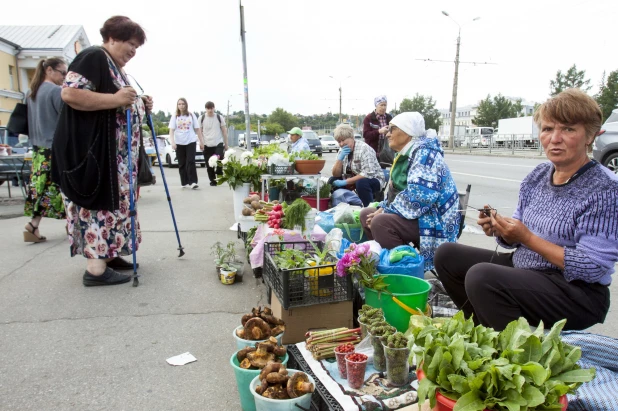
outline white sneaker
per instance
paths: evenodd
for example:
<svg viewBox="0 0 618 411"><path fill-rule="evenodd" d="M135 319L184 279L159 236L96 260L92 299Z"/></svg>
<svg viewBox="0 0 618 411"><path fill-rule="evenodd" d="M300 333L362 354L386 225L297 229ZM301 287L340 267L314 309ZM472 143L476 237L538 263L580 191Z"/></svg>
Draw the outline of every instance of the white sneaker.
<svg viewBox="0 0 618 411"><path fill-rule="evenodd" d="M196 183L192 183L190 186L191 188L195 190L195 189L199 188L199 185Z"/></svg>
<svg viewBox="0 0 618 411"><path fill-rule="evenodd" d="M187 184L182 186L183 189L187 188L191 188L191 185Z"/></svg>

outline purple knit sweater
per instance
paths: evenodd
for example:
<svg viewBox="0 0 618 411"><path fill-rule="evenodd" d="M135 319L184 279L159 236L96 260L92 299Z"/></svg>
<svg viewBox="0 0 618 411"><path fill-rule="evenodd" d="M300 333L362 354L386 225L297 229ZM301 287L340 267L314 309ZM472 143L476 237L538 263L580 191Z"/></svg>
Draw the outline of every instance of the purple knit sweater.
<svg viewBox="0 0 618 411"><path fill-rule="evenodd" d="M521 183L518 206L512 217L520 220L536 235L552 243L564 247L564 261L565 267L562 272L567 281L580 280L590 283L610 284L615 264L618 259L618 177L606 168L597 163L567 183L557 186L552 184L553 167L552 163L543 163L535 168ZM499 239L500 244L508 248L516 248L513 258L514 267L523 269L560 271L560 269L535 252L520 244L509 246Z"/></svg>

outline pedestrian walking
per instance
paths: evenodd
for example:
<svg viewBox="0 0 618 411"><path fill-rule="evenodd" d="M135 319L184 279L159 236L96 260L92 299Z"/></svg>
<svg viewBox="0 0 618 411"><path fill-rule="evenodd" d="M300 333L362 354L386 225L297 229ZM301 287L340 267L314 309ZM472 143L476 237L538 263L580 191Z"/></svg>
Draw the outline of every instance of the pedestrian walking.
<svg viewBox="0 0 618 411"><path fill-rule="evenodd" d="M27 98L29 137L33 146L31 178L24 210L24 214L32 219L26 224L23 236L25 242L37 243L46 241L46 237L41 234L39 228L43 217L58 219L62 219L66 217L61 193L58 185L52 182L51 173L52 144L55 130L63 104L61 96L61 86L67 73L67 65L61 58L50 58L39 61L30 85L30 93Z"/></svg>
<svg viewBox="0 0 618 411"><path fill-rule="evenodd" d="M145 32L138 24L123 16L114 16L106 21L100 31L103 39L103 47L94 46L81 51L69 67L61 95L66 105L61 112L54 137L52 171L54 181L60 184L67 216L71 256L81 255L88 259L82 283L86 286L112 285L129 282L132 277L115 271L133 269L133 265L119 257L132 254L130 203L131 195L129 181L129 158L131 158L132 180L137 181L138 162L141 126L146 110L152 111L152 97L141 95L131 86L123 67L136 55L137 50L146 40ZM127 110L131 116L131 151L129 156L127 133ZM136 249L141 241L141 235L138 215L135 215Z"/></svg>
<svg viewBox="0 0 618 411"><path fill-rule="evenodd" d="M204 150L204 143L202 133L197 119L195 115L189 111L187 101L184 97L177 100L177 107L175 115L172 116L169 125L170 140L172 147L176 152L181 183L183 188L197 189L199 187L195 160L196 154L196 145L199 137L200 151Z"/></svg>
<svg viewBox="0 0 618 411"><path fill-rule="evenodd" d="M204 145L203 152L207 167L207 171L210 182L210 186L217 186L216 175L222 175L222 169L220 165L215 168L210 165L209 159L215 154L221 160L223 157L224 151L228 149L228 142L227 127L224 119L217 113L215 113L215 106L213 102L209 101L205 104L206 112L199 118L199 123L201 127Z"/></svg>

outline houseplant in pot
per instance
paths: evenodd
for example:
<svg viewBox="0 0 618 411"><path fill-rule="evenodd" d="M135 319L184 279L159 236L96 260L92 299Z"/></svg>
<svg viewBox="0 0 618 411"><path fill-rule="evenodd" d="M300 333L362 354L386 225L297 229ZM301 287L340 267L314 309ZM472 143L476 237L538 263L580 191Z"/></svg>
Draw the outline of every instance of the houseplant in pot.
<svg viewBox="0 0 618 411"><path fill-rule="evenodd" d="M310 151L302 151L294 153L295 157L295 167L296 171L300 174L316 174L320 172L323 168L325 164L326 160L320 160L318 156Z"/></svg>
<svg viewBox="0 0 618 411"><path fill-rule="evenodd" d="M319 195L320 202L319 206L319 210L323 211L329 208L328 206L330 201L332 186L327 182L328 180L322 178L320 182ZM312 208L317 208L317 189L313 187L309 189L305 188L304 193L306 194L300 197L309 203Z"/></svg>
<svg viewBox="0 0 618 411"><path fill-rule="evenodd" d="M480 325L474 326L472 318L466 319L461 311L452 318L446 321L438 329L428 318L422 326L415 326L411 333L415 347L416 362L421 365L417 371L419 378L419 404L429 398L431 407L438 410L463 409L472 411L493 410L507 411L523 409L555 410L566 409L566 394L575 392L581 384L592 380L596 374L594 369L582 369L576 364L581 356L581 348L561 342L560 332L567 320L558 321L546 335L542 321L534 332L524 318L513 321L500 333Z"/></svg>
<svg viewBox="0 0 618 411"><path fill-rule="evenodd" d="M224 158L218 162L222 169L222 175L217 177L217 184L220 185L227 183L234 192L234 208L235 218L240 216L243 206L243 201L249 194L251 188L260 189L261 175L266 172L266 162L261 160L256 160L252 158L253 154L249 151L238 152L233 149L228 149L225 153Z"/></svg>

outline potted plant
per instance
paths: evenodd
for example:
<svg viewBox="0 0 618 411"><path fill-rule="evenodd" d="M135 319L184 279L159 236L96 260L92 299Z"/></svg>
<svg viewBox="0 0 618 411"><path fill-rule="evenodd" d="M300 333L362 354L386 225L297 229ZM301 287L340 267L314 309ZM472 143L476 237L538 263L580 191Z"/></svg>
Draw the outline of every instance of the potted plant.
<svg viewBox="0 0 618 411"><path fill-rule="evenodd" d="M249 151L237 152L233 149L228 149L225 153L224 158L218 162L222 169L222 175L217 178L217 184L220 185L227 183L234 192L234 207L235 219L240 216L243 206L243 200L248 196L251 187L257 188L261 187L261 175L266 172L266 161L253 159L253 153Z"/></svg>
<svg viewBox="0 0 618 411"><path fill-rule="evenodd" d="M428 318L422 318L423 324L411 330L418 367L417 372L420 382L418 391L420 404L428 397L431 406L443 410L464 408L471 411L494 410L505 411L515 409L567 409L566 393L574 394L582 383L591 381L595 375L595 368L582 369L576 364L581 356L581 348L563 343L559 334L567 320L556 322L546 335L542 321L534 332L523 317L509 323L501 333L481 325L475 326L472 318L466 319L461 311L438 327Z"/></svg>
<svg viewBox="0 0 618 411"><path fill-rule="evenodd" d="M235 281L238 270L237 268L229 263L223 263L220 269L220 280L222 284L229 285L234 283Z"/></svg>
<svg viewBox="0 0 618 411"><path fill-rule="evenodd" d="M332 295L334 284L334 277L336 258L326 245L324 245L321 251L320 247L309 239L308 240L313 248L313 253L309 253L310 257L306 262L309 266L317 268L305 271L305 275L308 279L309 283L310 294L314 296L324 297Z"/></svg>
<svg viewBox="0 0 618 411"><path fill-rule="evenodd" d="M300 174L318 174L323 168L325 164L325 160L321 160L318 156L310 151L299 151L301 152L294 153L295 157L295 167L296 171Z"/></svg>
<svg viewBox="0 0 618 411"><path fill-rule="evenodd" d="M216 241L211 248L211 254L215 257L214 261L216 269L217 276L220 276L220 268L225 263L224 259L227 253L221 242Z"/></svg>
<svg viewBox="0 0 618 411"><path fill-rule="evenodd" d="M320 183L319 196L320 199L319 208L322 211L327 209L330 201L331 191L332 186L322 179ZM317 197L316 198L317 190L314 188L310 189L305 189L306 195L300 197L309 203L312 208L318 208Z"/></svg>
<svg viewBox="0 0 618 411"><path fill-rule="evenodd" d="M286 188L286 180L284 179L273 179L269 181L269 189L268 191L269 201L278 200L279 200L281 191Z"/></svg>

